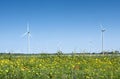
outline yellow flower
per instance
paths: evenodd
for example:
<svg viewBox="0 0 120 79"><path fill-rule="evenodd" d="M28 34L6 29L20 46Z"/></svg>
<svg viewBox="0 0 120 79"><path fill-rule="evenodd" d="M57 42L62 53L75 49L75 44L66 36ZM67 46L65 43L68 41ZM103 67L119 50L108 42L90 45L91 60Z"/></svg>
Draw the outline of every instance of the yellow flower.
<svg viewBox="0 0 120 79"><path fill-rule="evenodd" d="M6 72L8 72L7 68L5 71Z"/></svg>

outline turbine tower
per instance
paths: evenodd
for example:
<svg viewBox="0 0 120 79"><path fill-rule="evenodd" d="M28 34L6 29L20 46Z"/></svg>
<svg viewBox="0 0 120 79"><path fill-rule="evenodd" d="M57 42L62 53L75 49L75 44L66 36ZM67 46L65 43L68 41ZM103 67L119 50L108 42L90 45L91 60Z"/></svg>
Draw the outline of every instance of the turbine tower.
<svg viewBox="0 0 120 79"><path fill-rule="evenodd" d="M102 26L101 24L101 28L102 40L101 44L102 42L101 46L102 44L101 48L102 46L102 52L104 56L104 32L106 31Z"/></svg>
<svg viewBox="0 0 120 79"><path fill-rule="evenodd" d="M27 23L27 30L24 34L24 36L27 36L27 53L30 53L30 39L31 35L30 32L29 23Z"/></svg>

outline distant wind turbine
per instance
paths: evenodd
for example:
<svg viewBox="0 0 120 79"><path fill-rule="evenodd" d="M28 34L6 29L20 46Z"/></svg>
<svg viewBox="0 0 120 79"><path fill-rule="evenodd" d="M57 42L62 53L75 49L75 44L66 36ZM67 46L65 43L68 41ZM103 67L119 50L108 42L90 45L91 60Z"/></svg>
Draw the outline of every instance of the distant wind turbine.
<svg viewBox="0 0 120 79"><path fill-rule="evenodd" d="M102 42L101 46L102 44L101 48L102 46L102 52L104 56L104 36L103 36L105 31L106 31L101 24L101 32L102 36L102 40L101 44Z"/></svg>
<svg viewBox="0 0 120 79"><path fill-rule="evenodd" d="M27 30L24 34L23 36L27 36L27 53L30 53L30 36L31 38L30 30L29 23L27 23Z"/></svg>

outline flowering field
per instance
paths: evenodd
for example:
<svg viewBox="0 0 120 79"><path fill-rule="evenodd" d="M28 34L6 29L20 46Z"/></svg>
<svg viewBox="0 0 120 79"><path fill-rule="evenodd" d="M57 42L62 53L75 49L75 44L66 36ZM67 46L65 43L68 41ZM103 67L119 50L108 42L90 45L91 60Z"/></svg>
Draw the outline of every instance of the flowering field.
<svg viewBox="0 0 120 79"><path fill-rule="evenodd" d="M120 57L118 56L61 56L31 56L10 56L12 57L6 56L2 56L1 54L0 59L0 79L119 79L120 77Z"/></svg>

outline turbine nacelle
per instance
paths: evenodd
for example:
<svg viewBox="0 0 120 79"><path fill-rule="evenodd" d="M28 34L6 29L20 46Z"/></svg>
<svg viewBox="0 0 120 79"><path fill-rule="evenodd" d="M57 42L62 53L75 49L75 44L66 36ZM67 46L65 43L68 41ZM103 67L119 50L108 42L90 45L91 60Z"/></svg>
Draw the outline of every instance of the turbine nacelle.
<svg viewBox="0 0 120 79"><path fill-rule="evenodd" d="M100 31L104 32L107 30L103 29Z"/></svg>

